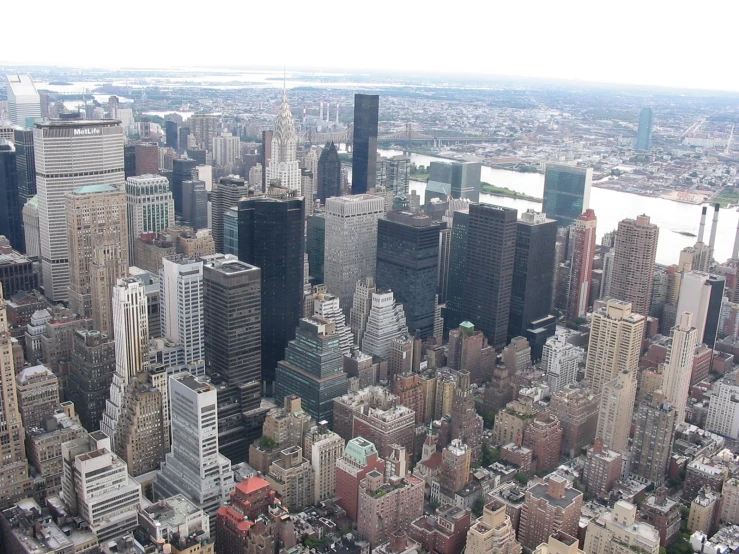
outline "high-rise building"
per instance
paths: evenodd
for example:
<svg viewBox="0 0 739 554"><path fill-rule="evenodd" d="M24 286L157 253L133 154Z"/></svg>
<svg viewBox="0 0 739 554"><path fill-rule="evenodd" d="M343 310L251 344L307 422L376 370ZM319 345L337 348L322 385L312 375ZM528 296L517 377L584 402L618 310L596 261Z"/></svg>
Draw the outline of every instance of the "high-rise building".
<svg viewBox="0 0 739 554"><path fill-rule="evenodd" d="M556 415L540 412L530 424L525 428L523 439L523 447L531 449L534 462L534 471L539 472L552 471L559 465L560 454L563 435L563 429Z"/></svg>
<svg viewBox="0 0 739 554"><path fill-rule="evenodd" d="M733 372L728 374L714 383L712 396L710 397L708 413L705 426L705 430L727 437L734 439L739 438L739 403L734 401L739 395L739 372Z"/></svg>
<svg viewBox="0 0 739 554"><path fill-rule="evenodd" d="M169 377L172 424L172 451L166 455L166 459L154 482L154 494L156 498L165 498L182 493L213 519L219 507L225 504L234 488L234 478L230 461L219 453L217 395L215 388L211 384L184 372Z"/></svg>
<svg viewBox="0 0 739 554"><path fill-rule="evenodd" d="M612 297L632 304L633 312L647 316L651 303L652 285L659 230L658 226L650 222L649 216L641 215L635 219L626 219L619 222L615 243L615 251L610 293Z"/></svg>
<svg viewBox="0 0 739 554"><path fill-rule="evenodd" d="M618 374L625 371L635 380L646 318L642 314L632 313L632 307L630 303L617 300L609 300L606 306L593 314L586 361L585 376L590 382L590 386L594 392L600 393L604 384L616 378Z"/></svg>
<svg viewBox="0 0 739 554"><path fill-rule="evenodd" d="M633 374L622 369L615 378L604 383L602 387L596 438L611 450L622 454L627 452L630 429L636 393L636 382Z"/></svg>
<svg viewBox="0 0 739 554"><path fill-rule="evenodd" d="M123 130L117 120L79 120L69 119L50 121L36 124L34 131L34 140L39 208L40 240L42 279L45 295L55 302L68 300L70 272L70 260L65 201L66 194L86 185L109 185L122 190L124 183L123 152Z"/></svg>
<svg viewBox="0 0 739 554"><path fill-rule="evenodd" d="M695 352L697 330L692 324L692 314L688 312L681 312L677 323L671 330L670 341L663 370L663 382L661 387L665 397L665 401L671 404L675 409L677 423L682 423L685 418L685 412L690 386L691 374Z"/></svg>
<svg viewBox="0 0 739 554"><path fill-rule="evenodd" d="M345 448L345 441L337 434L329 430L326 423L321 423L309 431L305 438L305 445L306 453L310 460L314 471L314 483L315 489L314 504L335 498L337 485L337 462L343 455Z"/></svg>
<svg viewBox="0 0 739 554"><path fill-rule="evenodd" d="M41 427L46 417L54 413L60 402L59 379L48 369L42 365L23 368L16 375L17 386L18 406L24 428Z"/></svg>
<svg viewBox="0 0 739 554"><path fill-rule="evenodd" d="M643 107L640 113L637 137L635 149L638 150L647 151L651 149L651 138L653 130L653 126L654 110L650 107Z"/></svg>
<svg viewBox="0 0 739 554"><path fill-rule="evenodd" d="M289 342L285 351L285 359L278 363L276 374L275 400L279 405L286 396L294 394L300 397L305 411L318 422L324 421L333 427L333 400L347 393L348 386L347 377L343 370L342 354L339 345L339 337L335 332L335 324L319 316L301 319L294 339Z"/></svg>
<svg viewBox="0 0 739 554"><path fill-rule="evenodd" d="M538 213L531 209L521 214L521 219L517 222L516 235L514 268L511 295L508 337L525 336L532 323L548 315L552 301L555 262L554 258L557 226L555 221L547 218L545 213Z"/></svg>
<svg viewBox="0 0 739 554"><path fill-rule="evenodd" d="M507 344L509 316L514 265L517 222L517 210L509 208L484 204L471 204L469 212L469 228L467 234L464 286L462 298L462 311L465 316L478 329L483 332L494 348L501 349Z"/></svg>
<svg viewBox="0 0 739 554"><path fill-rule="evenodd" d="M482 456L482 444L483 422L482 417L476 412L473 390L471 386L470 373L463 369L459 374L457 386L454 391L450 415L452 419L450 435L453 440L459 440L469 448L471 459L474 463L480 461Z"/></svg>
<svg viewBox="0 0 739 554"><path fill-rule="evenodd" d="M589 389L572 386L568 386L552 394L550 410L559 420L563 430L563 437L561 449L562 453L570 457L574 457L580 454L583 448L593 443L595 438L600 400L599 395L593 395Z"/></svg>
<svg viewBox="0 0 739 554"><path fill-rule="evenodd" d="M10 140L0 139L0 234L5 236L10 242L14 249L25 252L25 238L23 230L22 211L22 201L20 194L17 173L16 147Z"/></svg>
<svg viewBox="0 0 739 554"><path fill-rule="evenodd" d="M159 171L159 146L154 143L141 143L135 145L136 175L156 175Z"/></svg>
<svg viewBox="0 0 739 554"><path fill-rule="evenodd" d="M18 182L18 191L21 203L23 205L36 195L37 190L36 183L36 178L35 157L33 139L33 131L29 129L25 130L16 129L14 132L14 141L16 152L16 171Z"/></svg>
<svg viewBox="0 0 739 554"><path fill-rule="evenodd" d="M375 187L376 178L379 101L379 95L355 94L353 136L352 150L353 152L352 187L351 191L353 195L365 194L372 191Z"/></svg>
<svg viewBox="0 0 739 554"><path fill-rule="evenodd" d="M125 187L127 203L128 225L128 249L132 265L136 263L133 256L135 240L143 234L157 234L175 224L174 202L168 179L158 175L142 175L127 178Z"/></svg>
<svg viewBox="0 0 739 554"><path fill-rule="evenodd" d="M303 313L304 257L305 230L304 215L304 202L302 198L255 197L241 200L238 205L239 213L239 251L238 256L240 260L261 269L262 378L268 388L272 386L278 361L283 360L286 344L295 337L295 330Z"/></svg>
<svg viewBox="0 0 739 554"><path fill-rule="evenodd" d="M301 446L293 446L280 450L279 456L270 466L269 472L266 477L271 486L280 496L282 503L291 510L300 510L312 504L315 492L314 483L314 473L310 461L303 457L303 452Z"/></svg>
<svg viewBox="0 0 739 554"><path fill-rule="evenodd" d="M511 521L511 517L506 513L506 505L498 500L493 500L484 506L482 516L473 523L468 531L465 552L469 554L521 554L522 548L516 539L516 533Z"/></svg>
<svg viewBox="0 0 739 554"><path fill-rule="evenodd" d="M583 499L583 494L570 486L565 478L553 474L548 477L547 481L538 483L526 490L526 497L521 514L518 531L518 537L523 547L532 549L544 542L551 536L559 532L563 532L571 536L577 536L578 526Z"/></svg>
<svg viewBox="0 0 739 554"><path fill-rule="evenodd" d="M392 291L379 291L372 294L371 306L362 336L361 347L364 353L389 361L393 341L408 333L404 311L401 304L396 303Z"/></svg>
<svg viewBox="0 0 739 554"><path fill-rule="evenodd" d="M566 341L565 337L560 335L548 339L543 350L541 365L542 370L546 372L547 376L547 381L552 392L556 392L568 385L576 383L579 363L584 359L584 350Z"/></svg>
<svg viewBox="0 0 739 554"><path fill-rule="evenodd" d="M187 180L182 183L183 191L183 218L185 222L195 230L199 230L208 228L208 193L206 189L206 183L201 180Z"/></svg>
<svg viewBox="0 0 739 554"><path fill-rule="evenodd" d="M376 471L385 474L385 463L379 456L375 445L362 437L355 437L348 441L342 457L336 461L336 490L338 498L337 502L346 512L348 517L353 521L358 521L358 511L359 489L360 483L370 471Z"/></svg>
<svg viewBox="0 0 739 554"><path fill-rule="evenodd" d="M96 330L80 330L75 331L68 384L65 396L74 403L83 427L89 431L95 431L99 429L115 368L115 345L112 339Z"/></svg>
<svg viewBox="0 0 739 554"><path fill-rule="evenodd" d="M33 124L33 120L41 118L41 103L40 96L30 75L12 75L8 74L6 77L6 84L8 107L8 114L12 123L23 128L30 128Z"/></svg>
<svg viewBox="0 0 739 554"><path fill-rule="evenodd" d="M618 500L610 512L605 512L588 522L585 538L584 551L590 554L614 554L628 550L638 549L645 554L658 554L660 547L660 539L658 531L651 525L637 520L637 506L623 500Z"/></svg>
<svg viewBox="0 0 739 554"><path fill-rule="evenodd" d="M40 260L40 228L38 204L38 196L36 195L29 199L23 207L22 212L26 253L29 257L34 257Z"/></svg>
<svg viewBox="0 0 739 554"><path fill-rule="evenodd" d="M210 114L194 114L188 118L187 122L191 135L194 136L197 146L205 150L209 151L213 149L212 141L218 134L218 116Z"/></svg>
<svg viewBox="0 0 739 554"><path fill-rule="evenodd" d="M166 139L165 143L166 147L173 148L176 152L178 149L178 125L177 121L169 120L165 120L165 135Z"/></svg>
<svg viewBox="0 0 739 554"><path fill-rule="evenodd" d="M588 168L556 163L547 163L546 167L545 176L543 207L542 211L557 221L560 227L566 227L572 224L589 206L590 194L592 179L592 168Z"/></svg>
<svg viewBox="0 0 739 554"><path fill-rule="evenodd" d="M318 161L317 170L317 180L316 199L320 201L324 206L327 198L342 195L342 180L341 162L335 144L332 142L324 148Z"/></svg>
<svg viewBox="0 0 739 554"><path fill-rule="evenodd" d="M456 199L467 199L473 202L478 202L481 184L481 162L431 162L428 168L430 176L424 201L428 203L434 197L446 202L449 197Z"/></svg>
<svg viewBox="0 0 739 554"><path fill-rule="evenodd" d="M448 279L446 303L447 307L444 318L444 325L446 334L465 320L466 316L463 310L463 301L466 272L466 264L469 218L469 210L454 211L450 251Z"/></svg>
<svg viewBox="0 0 739 554"><path fill-rule="evenodd" d="M191 180L193 176L193 171L198 166L197 161L189 158L173 159L173 167L171 184L170 188L173 196L175 213L178 217L183 217L184 202L182 185L184 181Z"/></svg>
<svg viewBox="0 0 739 554"><path fill-rule="evenodd" d="M216 166L221 167L230 167L234 165L237 159L241 158L241 145L240 138L229 133L212 138L213 150L213 161Z"/></svg>
<svg viewBox="0 0 739 554"><path fill-rule="evenodd" d="M212 223L211 227L217 253L224 253L225 244L224 241L224 217L227 210L238 205L240 199L248 194L248 187L243 179L234 175L230 175L225 177L220 178L213 188L211 195L211 215Z"/></svg>
<svg viewBox="0 0 739 554"><path fill-rule="evenodd" d="M386 215L387 219L378 220L377 239L377 258L376 281L378 287L392 290L396 301L403 304L409 332L424 339L433 335L434 314L436 301L436 286L438 266L440 224L433 222L430 217L424 214L391 211Z"/></svg>
<svg viewBox="0 0 739 554"><path fill-rule="evenodd" d="M693 316L692 321L697 331L696 343L704 343L711 348L715 345L723 295L726 282L724 276L718 276L698 271L690 271L683 274L680 289L680 294L677 306L677 313L690 312Z"/></svg>
<svg viewBox="0 0 739 554"><path fill-rule="evenodd" d="M197 376L205 374L203 275L203 261L184 258L181 254L164 258L163 267L159 274L160 290L160 311L162 336L176 343L182 348L183 354L182 362L190 373Z"/></svg>
<svg viewBox="0 0 739 554"><path fill-rule="evenodd" d="M568 290L567 318L571 319L584 317L588 310L592 277L593 263L595 252L597 219L592 209L586 209L584 213L577 217L570 232L570 241L572 245L572 252Z"/></svg>
<svg viewBox="0 0 739 554"><path fill-rule="evenodd" d="M631 449L632 453L630 472L635 478L657 486L661 485L666 477L670 459L672 442L677 415L677 411L660 390L656 390L652 393L640 404L636 413L636 427Z"/></svg>
<svg viewBox="0 0 739 554"><path fill-rule="evenodd" d="M118 279L126 276L129 263L127 218L126 209L126 197L123 190L109 185L86 185L72 191L66 198L66 212L69 253L69 306L73 312L87 318L96 315L107 323L96 328L104 332L111 332L112 317L110 305L112 294L112 287ZM110 265L112 272L111 279L105 279L105 271L101 274L93 269L94 265ZM95 278L105 280L108 286L93 286L93 272ZM93 289L97 294L94 303L97 314L93 314Z"/></svg>
<svg viewBox="0 0 739 554"><path fill-rule="evenodd" d="M290 106L287 99L287 90L283 89L282 101L274 125L271 142L270 156L267 160L266 173L266 182L268 186L278 181L281 188L301 192L301 173L300 166L297 156L297 136Z"/></svg>
<svg viewBox="0 0 739 554"><path fill-rule="evenodd" d="M349 356L351 352L351 348L354 343L354 338L351 331L351 328L347 325L345 315L341 310L338 297L328 293L326 285L318 285L312 288L312 294L310 297L311 313L306 313L306 317L316 315L326 319L333 323L335 327L335 331L339 338L339 346L343 356Z"/></svg>
<svg viewBox="0 0 739 554"><path fill-rule="evenodd" d="M362 194L330 198L326 201L325 212L325 242L324 279L329 291L338 296L345 313L352 307L352 298L357 281L370 277L375 278L376 272L377 239L378 220L385 216L384 199L378 196Z"/></svg>

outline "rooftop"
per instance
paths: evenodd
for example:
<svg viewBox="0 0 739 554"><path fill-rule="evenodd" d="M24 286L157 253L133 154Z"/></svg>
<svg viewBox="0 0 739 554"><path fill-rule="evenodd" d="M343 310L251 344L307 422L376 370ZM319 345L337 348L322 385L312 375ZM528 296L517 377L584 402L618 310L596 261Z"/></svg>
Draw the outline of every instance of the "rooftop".
<svg viewBox="0 0 739 554"><path fill-rule="evenodd" d="M86 185L78 188L73 191L73 194L79 195L112 192L117 192L119 189L110 185L100 184L96 185Z"/></svg>

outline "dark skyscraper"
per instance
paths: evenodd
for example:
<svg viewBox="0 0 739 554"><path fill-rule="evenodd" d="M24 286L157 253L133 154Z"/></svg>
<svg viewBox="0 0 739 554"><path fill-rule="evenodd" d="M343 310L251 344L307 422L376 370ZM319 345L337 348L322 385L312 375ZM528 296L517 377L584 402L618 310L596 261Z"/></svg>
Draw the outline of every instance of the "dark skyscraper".
<svg viewBox="0 0 739 554"><path fill-rule="evenodd" d="M269 387L273 383L277 362L283 359L287 343L295 337L295 331L303 312L304 244L304 203L302 198L255 197L241 200L238 206L238 222L239 260L261 268L262 294L262 377Z"/></svg>
<svg viewBox="0 0 739 554"><path fill-rule="evenodd" d="M227 210L236 206L240 198L248 195L248 188L243 178L235 176L227 176L219 179L211 192L211 226L215 247L217 253L224 253L225 249L224 236L225 231L224 224L224 216Z"/></svg>
<svg viewBox="0 0 739 554"><path fill-rule="evenodd" d="M22 203L19 194L16 167L16 150L12 142L0 139L0 234L5 235L10 242L13 248L21 252L25 252L25 244L21 211Z"/></svg>
<svg viewBox="0 0 739 554"><path fill-rule="evenodd" d="M267 190L267 170L272 154L272 148L273 130L266 130L262 132L261 162L262 168L262 190L263 192Z"/></svg>
<svg viewBox="0 0 739 554"><path fill-rule="evenodd" d="M561 228L571 225L589 206L589 202L592 176L592 168L581 167L564 164L549 163L546 167L543 204L543 211L549 217L556 220Z"/></svg>
<svg viewBox="0 0 739 554"><path fill-rule="evenodd" d="M474 324L475 328L483 332L493 347L500 350L507 344L508 326L514 265L517 224L517 210L510 208L485 204L470 204L462 311L465 319Z"/></svg>
<svg viewBox="0 0 739 554"><path fill-rule="evenodd" d="M378 288L393 290L396 302L403 303L407 322L408 331L412 334L419 332L421 338L433 337L433 331L439 251L439 234L441 225L432 221L428 215L403 212L389 212L386 219L379 219L378 224L376 283Z"/></svg>
<svg viewBox="0 0 739 554"><path fill-rule="evenodd" d="M125 178L136 176L136 149L134 145L124 146L124 174Z"/></svg>
<svg viewBox="0 0 739 554"><path fill-rule="evenodd" d="M176 216L184 217L183 189L182 182L192 179L192 171L198 163L194 160L185 158L186 159L177 159L173 160L173 171L171 189L173 196Z"/></svg>
<svg viewBox="0 0 739 554"><path fill-rule="evenodd" d="M427 204L433 198L437 198L444 202L450 197L457 199L463 198L478 203L481 184L481 162L430 162L428 169L430 175L424 200Z"/></svg>
<svg viewBox="0 0 739 554"><path fill-rule="evenodd" d="M324 265L325 243L325 214L322 212L318 212L308 218L307 233L307 248L309 259L310 278L312 284L322 284L324 281Z"/></svg>
<svg viewBox="0 0 739 554"><path fill-rule="evenodd" d="M16 152L16 169L19 195L21 199L21 207L36 194L36 181L35 160L33 138L33 131L16 129L14 132L14 137Z"/></svg>
<svg viewBox="0 0 739 554"><path fill-rule="evenodd" d="M178 146L178 126L176 121L165 121L166 146L172 148L177 152Z"/></svg>
<svg viewBox="0 0 739 554"><path fill-rule="evenodd" d="M319 199L321 204L325 204L326 198L336 196L341 196L342 192L342 181L341 162L336 148L333 142L332 142L324 148L319 159L317 167L317 183L316 198Z"/></svg>
<svg viewBox="0 0 739 554"><path fill-rule="evenodd" d="M712 275L706 280L706 284L711 287L708 302L705 327L702 342L706 344L709 348L713 348L717 339L718 327L722 301L725 287L725 278L721 276Z"/></svg>
<svg viewBox="0 0 739 554"><path fill-rule="evenodd" d="M653 122L654 112L651 107L644 107L641 111L639 121L638 132L636 144L636 150L648 151L651 147L651 139L653 128Z"/></svg>
<svg viewBox="0 0 739 554"><path fill-rule="evenodd" d="M182 183L183 199L183 217L194 230L198 230L208 228L208 216L207 212L208 196L205 182L200 180L187 180Z"/></svg>
<svg viewBox="0 0 739 554"><path fill-rule="evenodd" d="M526 336L526 330L530 328L532 323L548 315L552 300L555 263L555 246L557 231L556 221L546 218L545 214L529 210L523 214L517 224L515 250L515 255L508 335L509 339L518 336Z"/></svg>
<svg viewBox="0 0 739 554"><path fill-rule="evenodd" d="M377 158L378 115L379 111L379 95L355 94L353 140L352 194L364 194L375 187Z"/></svg>
<svg viewBox="0 0 739 554"><path fill-rule="evenodd" d="M462 308L463 296L465 283L467 247L469 220L469 211L454 211L450 253L449 272L447 291L447 307L444 317L445 335L450 330L458 327L465 319Z"/></svg>

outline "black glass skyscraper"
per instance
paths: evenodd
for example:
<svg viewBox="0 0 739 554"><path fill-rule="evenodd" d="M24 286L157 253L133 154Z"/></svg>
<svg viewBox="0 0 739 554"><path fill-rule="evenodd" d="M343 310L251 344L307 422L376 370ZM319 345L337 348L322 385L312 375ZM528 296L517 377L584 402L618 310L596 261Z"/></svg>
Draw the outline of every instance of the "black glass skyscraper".
<svg viewBox="0 0 739 554"><path fill-rule="evenodd" d="M177 122L166 120L165 123L166 146L172 148L177 152L178 146L178 127Z"/></svg>
<svg viewBox="0 0 739 554"><path fill-rule="evenodd" d="M273 384L277 362L283 359L287 343L295 337L295 331L303 312L304 244L304 203L302 198L255 197L241 200L238 205L238 224L239 260L261 268L262 290L262 377L269 388Z"/></svg>
<svg viewBox="0 0 739 554"><path fill-rule="evenodd" d="M128 146L124 146L124 174L125 178L136 176L136 154L134 145L130 145Z"/></svg>
<svg viewBox="0 0 739 554"><path fill-rule="evenodd" d="M517 210L505 207L485 204L471 204L469 211L469 226L467 234L467 243L462 311L465 318L474 324L475 328L483 332L491 345L498 349L503 348L507 342L512 283L514 266L517 219Z"/></svg>
<svg viewBox="0 0 739 554"><path fill-rule="evenodd" d="M589 202L592 178L592 168L581 167L564 164L553 164L546 165L543 199L543 211L549 217L556 220L559 227L569 227L589 206Z"/></svg>
<svg viewBox="0 0 739 554"><path fill-rule="evenodd" d="M352 185L352 194L364 194L375 187L376 177L379 95L355 94L353 140Z"/></svg>
<svg viewBox="0 0 739 554"><path fill-rule="evenodd" d="M200 180L185 180L182 185L183 203L183 217L188 224L196 230L204 229L208 227L208 212L207 208L208 200L208 195L205 182Z"/></svg>
<svg viewBox="0 0 739 554"><path fill-rule="evenodd" d="M194 160L185 158L186 159L177 159L173 160L173 172L171 186L175 209L175 214L180 217L184 217L183 187L182 182L192 179L192 171L198 163Z"/></svg>
<svg viewBox="0 0 739 554"><path fill-rule="evenodd" d="M720 276L712 275L706 280L706 284L711 287L706 315L706 322L702 341L710 348L714 348L717 337L722 301L726 282L724 277Z"/></svg>
<svg viewBox="0 0 739 554"><path fill-rule="evenodd" d="M341 162L336 147L332 141L330 145L326 145L322 152L317 165L317 184L316 197L323 206L326 202L326 198L342 195L342 179Z"/></svg>
<svg viewBox="0 0 739 554"><path fill-rule="evenodd" d="M16 167L16 153L15 146L9 141L0 139L0 234L4 235L10 242L12 247L21 252L25 252L25 244L21 214L22 204L19 195Z"/></svg>
<svg viewBox="0 0 739 554"><path fill-rule="evenodd" d="M428 215L414 214L406 212L389 212L386 219L379 219L378 224L376 282L378 288L393 290L396 301L403 303L409 332L425 339L433 335L439 251L439 234L442 224L433 222Z"/></svg>
<svg viewBox="0 0 739 554"><path fill-rule="evenodd" d="M555 261L555 247L557 232L557 223L543 214L528 209L517 223L516 235L514 268L511 298L508 339L518 336L526 336L526 330L530 328L532 323L548 315L552 301Z"/></svg>
<svg viewBox="0 0 739 554"><path fill-rule="evenodd" d="M324 266L325 244L325 214L322 212L317 212L308 218L307 227L307 248L309 260L310 280L313 285L324 283Z"/></svg>
<svg viewBox="0 0 739 554"><path fill-rule="evenodd" d="M465 319L462 309L462 305L466 270L467 243L469 220L469 211L454 211L449 264L449 271L446 302L447 306L444 315L445 335L452 329L457 328Z"/></svg>
<svg viewBox="0 0 739 554"><path fill-rule="evenodd" d="M22 206L36 194L36 182L35 159L33 139L33 130L26 130L16 129L14 132L14 139L16 151L16 169L18 184L18 189Z"/></svg>

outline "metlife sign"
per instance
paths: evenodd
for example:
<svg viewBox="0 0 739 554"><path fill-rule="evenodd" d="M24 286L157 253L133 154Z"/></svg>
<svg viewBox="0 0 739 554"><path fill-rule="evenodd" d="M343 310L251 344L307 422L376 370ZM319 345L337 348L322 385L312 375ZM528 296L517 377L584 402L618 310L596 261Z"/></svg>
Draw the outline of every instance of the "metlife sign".
<svg viewBox="0 0 739 554"><path fill-rule="evenodd" d="M74 129L73 134L74 136L97 135L101 135L102 133L100 128L82 128L78 129Z"/></svg>

